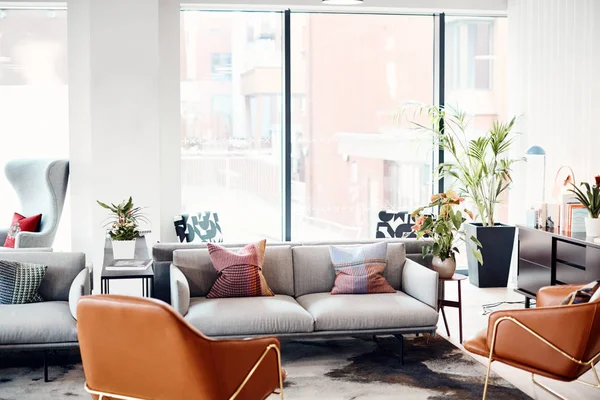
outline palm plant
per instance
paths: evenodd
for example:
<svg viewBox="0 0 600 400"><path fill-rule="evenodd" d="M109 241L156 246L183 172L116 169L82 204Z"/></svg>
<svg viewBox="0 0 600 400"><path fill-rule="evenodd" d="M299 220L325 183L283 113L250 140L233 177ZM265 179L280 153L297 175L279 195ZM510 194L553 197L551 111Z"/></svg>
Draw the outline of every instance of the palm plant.
<svg viewBox="0 0 600 400"><path fill-rule="evenodd" d="M600 213L600 176L596 176L596 184L592 186L588 182L583 182L580 184L586 188L585 192L573 184L571 184L572 188L568 190L575 195L580 203L588 210L590 217L595 219L599 217Z"/></svg>
<svg viewBox="0 0 600 400"><path fill-rule="evenodd" d="M138 227L140 221L149 222L144 213L142 213L142 207L134 207L132 197L131 197L116 205L111 203L110 205L97 201L100 206L111 211L111 215L107 218L106 222L103 226L107 227L110 226L109 234L112 239L118 241L135 240L139 235Z"/></svg>
<svg viewBox="0 0 600 400"><path fill-rule="evenodd" d="M453 161L441 163L438 168L439 176L454 177L458 184L457 189L460 195L473 201L479 218L483 226L495 226L494 211L495 205L500 203L500 197L510 186L512 182L511 174L513 164L525 158L511 158L508 154L511 147L515 140L513 130L516 120L515 116L507 123L495 120L486 134L475 139L470 139L466 133L470 122L465 112L448 106L442 107L430 105L426 106L420 105L417 109L419 114L426 113L431 126L412 122L420 129L433 135L439 145Z"/></svg>

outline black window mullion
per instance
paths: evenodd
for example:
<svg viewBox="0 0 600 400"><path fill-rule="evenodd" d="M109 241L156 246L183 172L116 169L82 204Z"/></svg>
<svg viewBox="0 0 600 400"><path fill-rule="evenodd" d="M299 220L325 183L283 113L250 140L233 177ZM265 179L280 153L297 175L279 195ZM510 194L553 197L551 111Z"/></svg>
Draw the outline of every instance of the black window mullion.
<svg viewBox="0 0 600 400"><path fill-rule="evenodd" d="M283 156L284 160L283 183L284 192L283 209L283 236L285 241L291 241L291 208L292 196L291 181L292 177L291 162L291 150L292 143L291 138L292 120L292 99L291 76L291 11L288 9L284 11L284 107L284 125Z"/></svg>

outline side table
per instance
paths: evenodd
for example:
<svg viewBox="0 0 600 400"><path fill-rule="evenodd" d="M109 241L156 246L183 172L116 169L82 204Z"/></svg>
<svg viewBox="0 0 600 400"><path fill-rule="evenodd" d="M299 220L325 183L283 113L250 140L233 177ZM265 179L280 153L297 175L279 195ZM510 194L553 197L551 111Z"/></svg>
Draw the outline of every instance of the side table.
<svg viewBox="0 0 600 400"><path fill-rule="evenodd" d="M444 284L449 281L457 282L458 286L458 301L452 301L444 299L439 299L438 304L442 314L446 330L449 337L450 335L449 329L444 309L444 307L449 307L458 308L459 318L459 338L461 345L463 341L462 316L462 304L461 285L461 281L467 279L467 277L463 275L459 274L455 274L450 278L440 278L440 282L443 286Z"/></svg>
<svg viewBox="0 0 600 400"><path fill-rule="evenodd" d="M142 285L142 297L152 297L152 292L154 281L154 272L151 264L147 269L143 270L109 270L108 271L104 265L101 272L101 294L110 294L110 280L117 279L141 279Z"/></svg>

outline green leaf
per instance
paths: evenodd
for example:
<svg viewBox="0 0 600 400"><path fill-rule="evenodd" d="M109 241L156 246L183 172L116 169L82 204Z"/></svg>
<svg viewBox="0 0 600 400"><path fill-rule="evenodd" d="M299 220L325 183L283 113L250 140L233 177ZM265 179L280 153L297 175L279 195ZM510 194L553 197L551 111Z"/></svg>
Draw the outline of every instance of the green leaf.
<svg viewBox="0 0 600 400"><path fill-rule="evenodd" d="M473 254L474 256L481 265L483 265L483 261L481 251L478 249L473 249Z"/></svg>
<svg viewBox="0 0 600 400"><path fill-rule="evenodd" d="M483 247L481 243L479 241L475 236L471 236L470 239L471 241L475 243L477 247Z"/></svg>

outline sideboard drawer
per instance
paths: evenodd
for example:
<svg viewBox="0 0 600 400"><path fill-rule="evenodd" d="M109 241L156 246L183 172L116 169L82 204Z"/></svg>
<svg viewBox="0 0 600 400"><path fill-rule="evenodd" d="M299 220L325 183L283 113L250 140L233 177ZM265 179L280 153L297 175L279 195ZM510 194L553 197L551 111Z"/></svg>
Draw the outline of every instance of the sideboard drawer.
<svg viewBox="0 0 600 400"><path fill-rule="evenodd" d="M583 267L586 265L586 246L576 244L567 242L560 240L556 240L556 260L564 263L577 265Z"/></svg>
<svg viewBox="0 0 600 400"><path fill-rule="evenodd" d="M552 236L545 233L532 230L523 229L519 229L519 258L524 259L530 262L549 267L551 267L552 259Z"/></svg>
<svg viewBox="0 0 600 400"><path fill-rule="evenodd" d="M587 272L585 267L578 267L571 265L564 264L557 261L556 264L556 280L566 284L582 284L587 283Z"/></svg>
<svg viewBox="0 0 600 400"><path fill-rule="evenodd" d="M540 288L551 285L551 268L532 263L526 260L520 259L518 267L519 268L518 275L518 288L524 290L533 294L537 294L537 292Z"/></svg>

